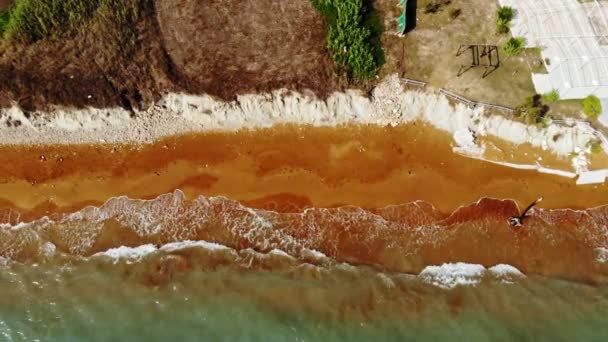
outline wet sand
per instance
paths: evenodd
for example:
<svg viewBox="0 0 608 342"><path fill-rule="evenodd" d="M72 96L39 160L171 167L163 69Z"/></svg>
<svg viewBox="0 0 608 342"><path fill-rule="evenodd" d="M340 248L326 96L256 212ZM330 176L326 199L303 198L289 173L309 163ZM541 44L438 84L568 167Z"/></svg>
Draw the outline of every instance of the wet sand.
<svg viewBox="0 0 608 342"><path fill-rule="evenodd" d="M369 209L421 200L430 202L444 214L484 197L515 199L522 207L542 195L546 198L542 206L548 208L587 208L607 204L606 185L575 186L575 180L531 171L513 169L454 154L451 149L452 140L449 135L421 123L390 128L370 126L354 126L341 128L281 126L270 129L232 133L212 133L168 138L153 145L141 146L109 145L81 146L0 147L0 208L9 208L23 213L22 220L29 220L52 213L71 212L88 205L98 205L115 196L147 199L181 188L190 199L199 196L225 196L253 207L287 212L309 207L334 207L348 204Z"/></svg>

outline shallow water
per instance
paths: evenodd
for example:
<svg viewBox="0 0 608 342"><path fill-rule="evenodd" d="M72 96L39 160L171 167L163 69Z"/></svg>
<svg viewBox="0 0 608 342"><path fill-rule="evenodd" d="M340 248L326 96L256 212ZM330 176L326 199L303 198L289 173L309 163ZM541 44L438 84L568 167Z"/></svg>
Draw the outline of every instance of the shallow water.
<svg viewBox="0 0 608 342"><path fill-rule="evenodd" d="M187 341L215 340L264 341L367 341L372 339L391 340L471 340L475 341L550 340L604 340L608 332L608 287L583 285L578 283L532 276L511 282L485 278L476 285L445 289L426 283L419 277L402 274L380 273L370 268L337 264L325 266L298 263L277 267L278 261L266 261L267 265L274 263L274 269L235 263L221 265L211 262L213 252L191 249L189 253L153 255L132 263L95 258L75 261L62 265L9 265L0 274L0 334L8 341L30 340L53 341L86 340L95 341L126 340L165 341L172 339ZM172 274L153 285L148 280L163 272ZM169 267L176 258L188 264L187 268ZM254 259L285 258L281 256L263 256L259 254Z"/></svg>

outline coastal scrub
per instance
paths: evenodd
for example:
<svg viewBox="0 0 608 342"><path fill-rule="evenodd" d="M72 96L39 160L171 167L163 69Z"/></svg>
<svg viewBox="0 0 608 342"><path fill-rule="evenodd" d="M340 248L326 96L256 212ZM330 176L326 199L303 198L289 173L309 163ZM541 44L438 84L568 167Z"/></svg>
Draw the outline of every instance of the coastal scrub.
<svg viewBox="0 0 608 342"><path fill-rule="evenodd" d="M0 11L0 37L2 36L8 23L10 17L10 13L7 11Z"/></svg>
<svg viewBox="0 0 608 342"><path fill-rule="evenodd" d="M602 112L602 106L600 100L597 96L593 95L589 95L583 100L582 104L583 108L583 112L588 118L593 119L597 119L600 115Z"/></svg>
<svg viewBox="0 0 608 342"><path fill-rule="evenodd" d="M516 56L520 54L524 50L525 46L525 39L522 37L511 37L503 46L503 50L507 56Z"/></svg>
<svg viewBox="0 0 608 342"><path fill-rule="evenodd" d="M371 5L361 0L313 0L314 7L325 15L328 22L327 41L327 46L331 53L334 62L340 74L346 74L349 79L366 80L375 76L379 68L384 61L383 51L380 45L380 36L382 32L382 26L379 19L372 10Z"/></svg>
<svg viewBox="0 0 608 342"><path fill-rule="evenodd" d="M85 24L97 16L103 19L109 19L116 34L112 35L118 38L131 33L137 16L137 2L132 0L16 0L10 11L3 15L0 21L0 28L6 38L29 43L48 38L59 38L65 35L74 34L81 30Z"/></svg>
<svg viewBox="0 0 608 342"><path fill-rule="evenodd" d="M502 6L497 10L495 19L496 23L496 29L499 34L505 34L510 31L511 21L514 16L514 11L512 7L506 6Z"/></svg>
<svg viewBox="0 0 608 342"><path fill-rule="evenodd" d="M548 103L552 103L556 102L560 100L560 96L558 90L554 89L553 90L547 93L542 95L543 102L544 101Z"/></svg>
<svg viewBox="0 0 608 342"><path fill-rule="evenodd" d="M542 102L543 98L541 95L536 94L536 95L526 98L522 104L516 108L516 116L518 117L528 124L537 124L546 123L551 119L548 115L550 108Z"/></svg>

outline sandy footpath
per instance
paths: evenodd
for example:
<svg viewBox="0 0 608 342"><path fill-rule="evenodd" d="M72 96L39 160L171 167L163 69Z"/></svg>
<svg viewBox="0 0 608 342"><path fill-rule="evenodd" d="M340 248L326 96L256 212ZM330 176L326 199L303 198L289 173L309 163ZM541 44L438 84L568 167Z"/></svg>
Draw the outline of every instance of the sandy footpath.
<svg viewBox="0 0 608 342"><path fill-rule="evenodd" d="M592 143L598 140L591 129L584 125L567 126L554 124L547 127L529 126L502 116L485 114L483 109L471 109L462 105L452 105L445 96L419 91L406 91L396 76L390 76L373 91L372 97L366 97L358 91L352 90L334 94L324 101L307 94L278 90L269 94L242 95L234 102L224 102L205 95L168 94L148 110L132 113L120 108L97 109L93 108L79 109L57 108L49 112L25 112L17 107L0 109L0 142L5 145L109 143L151 143L165 137L178 134L217 131L231 131L271 127L276 124L300 124L318 126L331 126L347 124L370 124L384 126L393 126L421 120L454 135L455 151L479 157L483 152L483 146L476 145L476 136L495 136L514 144L528 143L563 157L576 154L583 158ZM575 171L585 171L585 163L574 162Z"/></svg>

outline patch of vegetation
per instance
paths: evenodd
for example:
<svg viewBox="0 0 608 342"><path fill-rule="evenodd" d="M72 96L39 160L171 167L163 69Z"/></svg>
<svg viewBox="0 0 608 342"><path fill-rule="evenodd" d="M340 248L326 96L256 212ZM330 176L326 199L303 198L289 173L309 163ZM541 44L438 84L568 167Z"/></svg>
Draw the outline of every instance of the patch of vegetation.
<svg viewBox="0 0 608 342"><path fill-rule="evenodd" d="M0 11L0 38L4 33L5 29L8 23L10 16L10 15L9 11Z"/></svg>
<svg viewBox="0 0 608 342"><path fill-rule="evenodd" d="M451 0L431 0L425 7L425 13L428 14L436 13L440 11L444 7L450 4L451 4Z"/></svg>
<svg viewBox="0 0 608 342"><path fill-rule="evenodd" d="M535 96L529 97L525 99L524 103L517 107L516 110L515 115L520 118L524 120L527 124L540 124L542 123L547 124L552 119L548 115L550 108L546 105L542 103L542 96L537 94Z"/></svg>
<svg viewBox="0 0 608 342"><path fill-rule="evenodd" d="M593 95L589 95L584 99L582 103L583 113L590 119L597 119L601 115L602 111L602 106L600 100L597 96Z"/></svg>
<svg viewBox="0 0 608 342"><path fill-rule="evenodd" d="M496 29L499 34L507 34L510 30L511 22L513 18L515 13L512 7L506 6L502 6L497 9L495 20L496 24Z"/></svg>
<svg viewBox="0 0 608 342"><path fill-rule="evenodd" d="M47 38L59 38L66 35L73 34L83 29L84 25L91 20L94 16L99 15L103 21L109 22L114 29L116 38L124 39L128 35L134 32L136 22L138 15L138 6L137 1L131 0L16 0L9 12L8 19L4 28L4 38L30 43Z"/></svg>
<svg viewBox="0 0 608 342"><path fill-rule="evenodd" d="M589 146L591 153L595 154L599 154L603 152L603 150L602 145L600 141L593 141Z"/></svg>
<svg viewBox="0 0 608 342"><path fill-rule="evenodd" d="M512 37L503 45L503 49L504 53L508 56L516 56L520 54L525 48L525 39L522 37Z"/></svg>
<svg viewBox="0 0 608 342"><path fill-rule="evenodd" d="M552 91L542 95L542 100L548 103L552 103L556 102L560 100L560 96L558 91L555 89L552 90Z"/></svg>
<svg viewBox="0 0 608 342"><path fill-rule="evenodd" d="M455 8L450 11L450 16L452 20L456 19L462 14L462 10L459 8Z"/></svg>
<svg viewBox="0 0 608 342"><path fill-rule="evenodd" d="M99 1L93 0L17 0L11 10L9 19L5 29L5 34L7 38L28 42L36 41L48 37L58 37L68 32L74 31L92 17L99 4Z"/></svg>
<svg viewBox="0 0 608 342"><path fill-rule="evenodd" d="M376 75L380 66L384 63L384 54L380 42L380 38L383 28L380 20L373 10L369 2L362 0L312 0L316 8L326 16L329 24L327 36L327 45L332 55L333 60L340 74L346 74L349 79L364 80L370 79Z"/></svg>

